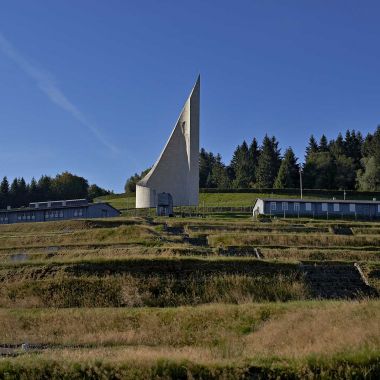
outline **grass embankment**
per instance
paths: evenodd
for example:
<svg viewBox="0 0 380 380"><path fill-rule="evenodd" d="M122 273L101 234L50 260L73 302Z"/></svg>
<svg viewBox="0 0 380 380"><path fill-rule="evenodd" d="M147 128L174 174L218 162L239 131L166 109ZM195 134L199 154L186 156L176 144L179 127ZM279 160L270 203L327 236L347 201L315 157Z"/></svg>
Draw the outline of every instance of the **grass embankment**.
<svg viewBox="0 0 380 380"><path fill-rule="evenodd" d="M4 328L0 330L0 340L9 343L18 343L27 341L32 344L48 345L47 350L38 350L34 353L24 353L16 359L2 359L0 369L14 375L27 374L29 379L38 378L43 374L52 378L79 378L85 374L94 378L109 378L110 374L124 378L193 378L235 378L244 375L260 375L264 378L282 376L338 378L355 376L373 378L379 375L380 326L377 318L380 312L380 301L364 301L360 302L302 302L282 304L213 305L194 308L150 309L122 309L4 310L0 310L0 319Z"/></svg>
<svg viewBox="0 0 380 380"><path fill-rule="evenodd" d="M3 266L0 272L0 307L92 307L135 306L165 306L194 305L217 302L235 303L300 300L310 297L309 292L297 265L265 262L248 259L200 260L187 259L131 259L112 261L90 261L81 263L41 264L24 264Z"/></svg>

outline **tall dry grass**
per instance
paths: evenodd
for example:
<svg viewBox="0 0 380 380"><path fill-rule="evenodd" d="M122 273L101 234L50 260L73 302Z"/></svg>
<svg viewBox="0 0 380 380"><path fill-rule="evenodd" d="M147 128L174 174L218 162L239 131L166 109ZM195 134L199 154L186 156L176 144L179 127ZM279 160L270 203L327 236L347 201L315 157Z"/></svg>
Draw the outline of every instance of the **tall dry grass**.
<svg viewBox="0 0 380 380"><path fill-rule="evenodd" d="M380 236L376 235L362 236L326 235L328 234L281 234L277 233L267 234L222 234L209 235L208 240L210 245L215 247L222 246L245 245L268 246L301 247L299 246L316 247L347 247L351 246L356 247L376 247L380 246Z"/></svg>
<svg viewBox="0 0 380 380"><path fill-rule="evenodd" d="M131 275L98 277L58 277L41 280L25 280L6 283L0 288L0 307L7 307L141 307L145 306L158 307L167 307L183 305L194 305L219 302L230 303L301 300L309 297L309 292L302 278L297 273L249 276L240 274L210 274L194 273L184 277L179 277L172 275L161 276L157 275L135 276Z"/></svg>
<svg viewBox="0 0 380 380"><path fill-rule="evenodd" d="M249 334L244 340L247 348L246 355L251 356L265 356L272 355L291 358L304 357L310 355L331 355L342 352L358 350L362 348L370 350L378 350L380 346L380 318L379 301L373 302L363 302L327 303L320 305L314 305L310 308L290 309L285 313L275 317L266 323L264 328Z"/></svg>
<svg viewBox="0 0 380 380"><path fill-rule="evenodd" d="M198 351L209 359L247 360L254 357L268 358L274 357L292 359L306 358L314 355L331 356L358 352L364 350L375 352L380 350L380 301L364 301L357 302L296 302L285 304L273 304L215 305L166 309L62 309L40 310L0 310L0 342L15 343L25 342L59 345L94 345L98 348L108 346L131 346L135 348L134 353L138 356L141 347L141 355L147 352L147 346L155 348L156 352L169 355L172 350L181 348L185 351L193 352L195 359ZM121 356L128 359L128 350Z"/></svg>
<svg viewBox="0 0 380 380"><path fill-rule="evenodd" d="M95 228L69 231L57 233L44 233L16 234L12 236L6 235L0 236L0 249L3 250L29 248L35 247L68 246L94 245L117 244L161 244L165 239L163 235L156 232L152 227L141 225L122 225L118 227L108 228Z"/></svg>

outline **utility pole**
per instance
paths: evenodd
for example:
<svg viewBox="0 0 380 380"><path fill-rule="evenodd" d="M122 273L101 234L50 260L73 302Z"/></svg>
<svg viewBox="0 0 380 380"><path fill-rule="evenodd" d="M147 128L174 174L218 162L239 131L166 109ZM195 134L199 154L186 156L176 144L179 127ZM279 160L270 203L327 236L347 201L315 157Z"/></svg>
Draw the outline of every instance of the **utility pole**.
<svg viewBox="0 0 380 380"><path fill-rule="evenodd" d="M346 200L346 190L344 190L344 200Z"/></svg>
<svg viewBox="0 0 380 380"><path fill-rule="evenodd" d="M303 199L303 195L302 180L302 167L299 168L300 180L300 191L301 199Z"/></svg>

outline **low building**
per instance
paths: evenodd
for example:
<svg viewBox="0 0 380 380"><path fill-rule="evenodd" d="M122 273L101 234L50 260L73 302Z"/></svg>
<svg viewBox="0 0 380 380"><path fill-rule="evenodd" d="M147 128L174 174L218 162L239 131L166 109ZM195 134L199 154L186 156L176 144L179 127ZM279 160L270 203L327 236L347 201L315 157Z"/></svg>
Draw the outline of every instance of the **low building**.
<svg viewBox="0 0 380 380"><path fill-rule="evenodd" d="M0 224L24 223L31 222L38 222L62 220L86 218L102 218L119 216L120 212L116 209L107 203L90 203L85 199L77 199L75 200L49 201L47 202L36 202L30 203L28 207L14 209L0 210Z"/></svg>
<svg viewBox="0 0 380 380"><path fill-rule="evenodd" d="M269 198L258 198L253 208L253 216L256 217L259 215L278 216L291 216L332 217L367 218L380 218L380 201L350 200L303 199Z"/></svg>

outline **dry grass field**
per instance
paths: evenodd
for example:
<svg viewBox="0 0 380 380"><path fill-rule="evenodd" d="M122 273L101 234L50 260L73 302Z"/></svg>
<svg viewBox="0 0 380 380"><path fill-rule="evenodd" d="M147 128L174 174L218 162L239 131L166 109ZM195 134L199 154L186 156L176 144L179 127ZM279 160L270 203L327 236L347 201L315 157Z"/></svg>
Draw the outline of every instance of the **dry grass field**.
<svg viewBox="0 0 380 380"><path fill-rule="evenodd" d="M375 294L380 291L380 224L372 222L296 219L280 219L253 221L248 214L234 215L230 213L213 214L202 217L182 218L126 217L104 220L82 220L0 226L0 379L143 379L327 378L380 378L380 302ZM315 295L304 268L315 265L326 268L354 268L354 262L359 265L373 293L359 293L349 299L338 295L326 300ZM330 272L322 272L322 282L332 281Z"/></svg>

